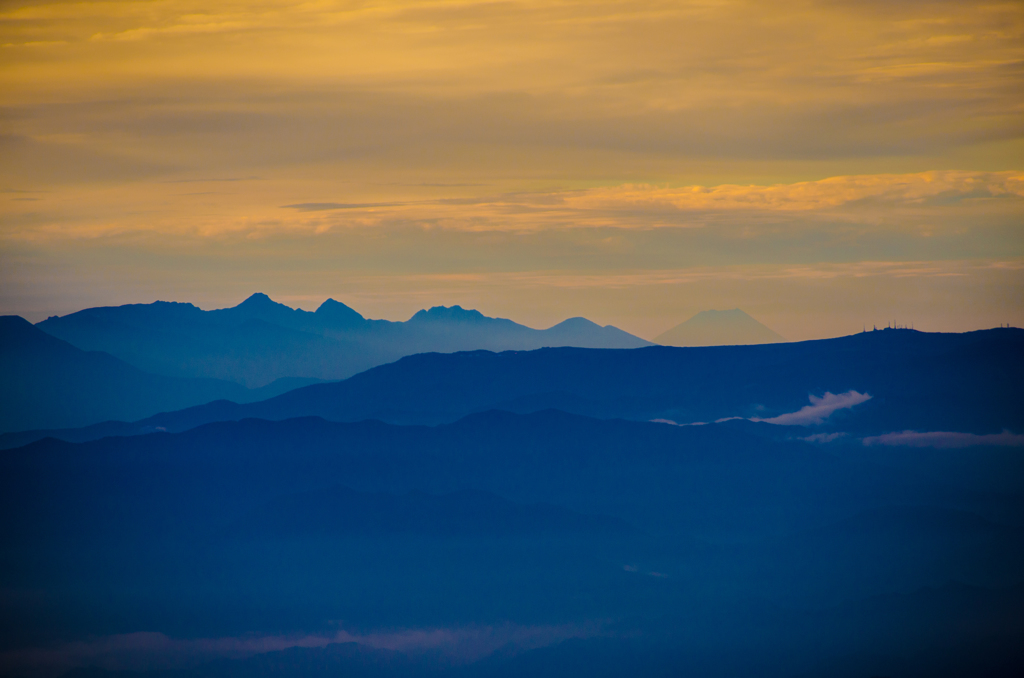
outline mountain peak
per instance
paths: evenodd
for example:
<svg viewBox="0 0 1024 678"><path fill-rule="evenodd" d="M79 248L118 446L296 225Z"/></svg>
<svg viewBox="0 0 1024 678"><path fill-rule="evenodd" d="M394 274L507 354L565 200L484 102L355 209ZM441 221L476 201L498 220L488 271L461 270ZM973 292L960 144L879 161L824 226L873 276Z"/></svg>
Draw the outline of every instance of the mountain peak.
<svg viewBox="0 0 1024 678"><path fill-rule="evenodd" d="M727 310L706 310L698 313L689 319L655 338L655 342L664 345L685 346L747 345L785 342L785 339L740 309L736 308Z"/></svg>
<svg viewBox="0 0 1024 678"><path fill-rule="evenodd" d="M428 310L420 310L411 318L409 322L421 322L428 321L437 322L441 321L456 322L480 322L488 318L478 311L470 309L463 309L460 305L455 305L451 307L439 306L433 307Z"/></svg>
<svg viewBox="0 0 1024 678"><path fill-rule="evenodd" d="M4 315L0 317L0 327L5 331L16 331L20 330L24 331L33 326L29 321L17 315Z"/></svg>
<svg viewBox="0 0 1024 678"><path fill-rule="evenodd" d="M352 326L363 323L365 319L363 316L347 305L330 298L328 298L317 308L315 312L318 318L322 318L335 326Z"/></svg>
<svg viewBox="0 0 1024 678"><path fill-rule="evenodd" d="M258 292L253 294L235 308L256 308L282 306L282 304L275 302L267 295L260 292Z"/></svg>
<svg viewBox="0 0 1024 678"><path fill-rule="evenodd" d="M304 313L281 303L273 301L270 297L263 293L255 293L236 306L228 308L211 311L212 317L216 317L233 322L242 322L255 319L285 325Z"/></svg>
<svg viewBox="0 0 1024 678"><path fill-rule="evenodd" d="M5 315L0 317L0 347L7 351L16 346L26 346L37 340L40 336L45 338L49 336L18 315Z"/></svg>
<svg viewBox="0 0 1024 678"><path fill-rule="evenodd" d="M591 329L599 329L602 327L586 318L582 317L573 317L562 321L551 327L550 330L564 330L581 331Z"/></svg>

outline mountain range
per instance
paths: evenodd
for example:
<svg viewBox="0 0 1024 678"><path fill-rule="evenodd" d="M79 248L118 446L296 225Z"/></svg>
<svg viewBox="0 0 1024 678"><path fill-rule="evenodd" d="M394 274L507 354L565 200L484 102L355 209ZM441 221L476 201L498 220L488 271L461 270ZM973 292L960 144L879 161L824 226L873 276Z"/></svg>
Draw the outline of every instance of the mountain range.
<svg viewBox="0 0 1024 678"><path fill-rule="evenodd" d="M293 309L258 292L233 308L205 311L189 303L163 302L86 309L69 315L49 317L36 327L85 351L104 351L144 371L169 376L192 378L213 378L237 382L251 388L264 386L280 378L342 379L411 354L430 352L530 350L545 347L568 346L602 348L636 348L651 343L611 326L602 327L583 318L571 318L545 330L536 330L506 319L486 317L476 310L440 306L418 312L405 322L367 319L341 302L329 298L313 312Z"/></svg>
<svg viewBox="0 0 1024 678"><path fill-rule="evenodd" d="M346 377L379 364L424 351L452 352L464 349L525 350L546 346L636 347L649 343L610 326L601 327L582 318L572 318L546 330L535 330L504 319L488 318L476 311L444 306L418 312L407 322L368 320L343 304L327 299L314 314L277 303L262 294L255 294L236 307L206 312L188 303L167 302L88 309L32 325L15 315L0 319L0 432L87 426L110 420L133 421L164 412L221 400L242 403L265 399L301 386Z"/></svg>
<svg viewBox="0 0 1024 678"><path fill-rule="evenodd" d="M264 399L319 380L313 379L281 379L261 388L251 389L230 381L206 378L184 378L147 373L115 357L100 351L84 351L44 332L18 316L0 316L0 432L35 428L83 426L112 419L133 420L157 413L222 399L240 403Z"/></svg>
<svg viewBox="0 0 1024 678"><path fill-rule="evenodd" d="M35 326L15 316L0 322L0 537L0 676L15 678L189 678L349 676L368 678L474 678L554 676L1018 676L1024 669L1024 398L1024 330L1004 328L957 334L888 329L817 341L693 347L585 348L556 343L643 342L612 329L574 320L541 332L455 307L424 310L403 324L368 320L334 301L309 314L257 296L236 308L205 312L186 304L156 304L91 310ZM302 368L314 373L427 345L443 350L405 355L334 382L285 377L258 388L245 387ZM67 330L83 347L47 333Z"/></svg>
<svg viewBox="0 0 1024 678"><path fill-rule="evenodd" d="M66 677L395 676L650 675L911 676L1011 675L1021 666L1024 545L1023 467L1019 448L976 446L960 450L904 449L875 454L852 439L826 447L777 434L777 425L736 420L702 426L596 419L550 410L528 414L488 411L436 426L400 426L378 422L336 423L314 418L209 423L186 432L110 438L80 444L43 440L0 456L0 670L11 673L41 658L73 669Z"/></svg>
<svg viewBox="0 0 1024 678"><path fill-rule="evenodd" d="M484 351L409 356L338 382L311 385L247 405L222 400L133 422L110 422L81 429L27 431L0 436L0 447L16 446L48 436L79 442L109 435L131 435L156 430L181 431L209 422L250 418L277 420L314 415L336 422L372 419L401 424L434 424L451 422L471 413L495 409L524 413L553 408L590 417L669 421L681 425L737 417L793 424L810 432L845 432L870 436L906 430L989 434L1024 430L1024 408L1020 407L1019 384L1024 382L1024 330L1005 328L958 334L927 333L910 330L883 330L824 340L765 345L691 348L651 347L628 350L561 348L496 353ZM830 393L833 400L815 405L808 397L822 398ZM846 393L848 401L834 399Z"/></svg>

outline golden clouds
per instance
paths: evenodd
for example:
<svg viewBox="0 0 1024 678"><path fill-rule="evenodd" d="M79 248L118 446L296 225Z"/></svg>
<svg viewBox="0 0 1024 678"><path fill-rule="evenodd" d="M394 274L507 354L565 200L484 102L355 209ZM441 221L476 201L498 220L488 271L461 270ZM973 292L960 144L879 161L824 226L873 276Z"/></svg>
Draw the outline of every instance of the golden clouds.
<svg viewBox="0 0 1024 678"><path fill-rule="evenodd" d="M10 218L4 239L42 242L71 238L103 238L155 233L188 238L217 239L315 236L340 231L378 233L401 229L523 234L548 231L702 229L724 255L736 238L764 241L767 249L778 249L771 241L788 242L797 237L817 237L822 244L840 231L847 238L919 239L972 234L990 256L1024 253L1021 218L1024 213L1024 174L1017 172L936 171L912 174L839 176L816 181L769 185L661 186L631 184L580 189L485 194L477 185L411 185L363 187L363 195L327 180L269 181L260 177L134 182L127 186L66 187L56 194L8 193L5 208ZM319 199L293 203L283 202L297 195L316 195ZM1010 239L1002 243L989 241L995 231Z"/></svg>
<svg viewBox="0 0 1024 678"><path fill-rule="evenodd" d="M291 204L283 207L305 213L333 214L308 218L320 233L334 226L355 227L377 226L400 221L434 227L473 230L507 230L524 232L538 229L591 227L614 228L702 227L712 224L722 227L756 227L759 220L777 222L780 217L790 219L790 231L839 220L864 230L898 229L924 221L932 225L930 234L943 226L963 230L964 204L977 222L1009 214L1024 215L1024 172L995 172L932 171L919 174L844 176L809 182L765 186L739 185L660 187L645 185L625 185L556 192L511 194L474 198L375 203L342 203L320 202Z"/></svg>
<svg viewBox="0 0 1024 678"><path fill-rule="evenodd" d="M630 186L595 189L570 198L566 201L579 207L670 206L679 210L747 210L794 211L827 210L862 201L874 201L890 207L928 204L937 201L947 202L975 198L1024 198L1024 172L992 172L934 171L907 175L875 175L834 177L817 181L765 186L722 185L713 187L693 186L676 189L645 186Z"/></svg>
<svg viewBox="0 0 1024 678"><path fill-rule="evenodd" d="M86 241L109 270L129 271L139 252L171 247L220 261L225 243L275 242L253 270L267 270L276 256L293 275L309 257L329 256L337 267L360 267L365 275L476 275L485 267L527 275L539 269L608 278L623 271L674 270L688 266L823 266L869 262L994 260L1024 256L1022 169L1024 139L1024 5L1018 2L735 0L680 2L607 0L409 1L253 0L249 1L13 2L0 5L0 191L0 248L77 246ZM143 279L150 269L122 275Z"/></svg>
<svg viewBox="0 0 1024 678"><path fill-rule="evenodd" d="M186 171L209 170L213 154L219 163L271 169L314 163L363 171L376 162L462 176L462 181L498 180L517 190L530 181L623 183L629 181L722 183L755 178L760 183L854 173L900 172L968 165L976 169L1008 169L1006 143L1021 139L1024 12L1020 4L905 3L717 2L349 2L156 0L148 2L15 2L0 11L0 100L8 113L5 131L40 143L76 127L75 150L108 155L141 152L147 161ZM214 116L222 120L217 140L203 134Z"/></svg>
<svg viewBox="0 0 1024 678"><path fill-rule="evenodd" d="M155 197L158 188L138 181L174 182L212 177L260 176L264 183L248 197L260 220L272 219L264 195L288 205L307 202L408 203L448 199L491 200L494 215L503 209L493 195L537 193L555 197L571 212L593 211L601 201L647 209L659 205L680 209L825 209L877 191L930 190L954 176L947 172L902 188L897 175L944 168L1016 171L1024 146L1024 7L1018 3L742 2L508 1L235 1L155 0L146 2L13 2L0 11L0 102L4 114L0 181L18 190L95 185L118 186ZM479 190L411 192L398 184L480 184ZM642 184L712 188L622 188ZM567 189L613 187L576 194Z"/></svg>
<svg viewBox="0 0 1024 678"><path fill-rule="evenodd" d="M31 74L38 90L75 89L88 83L67 81L72 72L95 86L169 78L245 78L362 85L378 88L462 96L493 92L553 93L620 111L638 106L655 110L680 110L698 106L729 107L764 101L779 106L842 101L864 103L880 96L907 98L907 87L920 92L955 85L964 89L960 96L1018 83L1024 13L1018 3L903 3L896 9L885 4L784 2L441 2L302 2L298 1L198 2L191 0L157 0L149 2L14 3L0 13L0 43L5 51L5 79L16 82Z"/></svg>

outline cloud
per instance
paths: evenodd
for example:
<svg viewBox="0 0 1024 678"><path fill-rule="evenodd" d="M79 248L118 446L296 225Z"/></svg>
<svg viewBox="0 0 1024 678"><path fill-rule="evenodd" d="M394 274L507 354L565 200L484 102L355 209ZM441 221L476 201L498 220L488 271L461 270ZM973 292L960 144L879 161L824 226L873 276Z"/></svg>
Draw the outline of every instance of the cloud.
<svg viewBox="0 0 1024 678"><path fill-rule="evenodd" d="M418 230L489 234L529 235L556 232L571 238L601 238L606 250L615 238L637 238L663 252L665 238L686 244L681 253L699 260L730 261L787 257L792 263L835 260L836 250L859 259L925 259L936 268L948 259L1015 256L1024 251L1016 240L1009 239L1024 212L1024 172L927 172L914 174L837 176L816 181L768 185L689 185L674 187L626 184L584 189L494 193L480 193L473 187L378 185L351 186L340 195L334 183L316 178L300 181L264 180L250 186L246 180L204 180L175 175L158 177L177 161L147 164L134 157L95 153L88 144L42 143L25 136L8 135L0 141L23 164L0 165L0 181L16 187L50 174L50 182L67 182L51 203L63 211L43 228L0 230L0 237L57 240L127 233L162 233L203 238L270 236L315 237L325 233ZM131 174L139 181L98 192L85 179L117 182ZM200 189L184 197L178 187L187 182ZM0 213L15 219L18 210L0 205ZM222 192L216 201L206 199L203 189ZM62 170L46 170L59 159ZM216 136L210 142L212 147L224 141ZM157 203L167 203L166 209L153 210Z"/></svg>
<svg viewBox="0 0 1024 678"><path fill-rule="evenodd" d="M870 399L870 395L852 390L842 394L833 394L827 391L822 397L809 396L811 404L802 408L798 412L787 413L771 418L752 418L751 421L755 421L780 425L788 425L809 426L823 423L831 414L838 410L851 408Z"/></svg>
<svg viewBox="0 0 1024 678"><path fill-rule="evenodd" d="M669 575L661 572L655 571L649 571L644 573L648 576L656 578L668 578ZM628 564L623 566L623 570L627 572L634 573L640 573L640 568L635 565L630 565Z"/></svg>
<svg viewBox="0 0 1024 678"><path fill-rule="evenodd" d="M501 191L553 185L580 187L627 183L773 184L860 171L892 172L901 167L1013 169L1020 154L1002 146L1020 139L1021 33L1024 17L1020 3L908 5L897 23L879 3L855 10L851 3L647 2L436 2L341 3L282 0L225 3L173 0L151 3L7 1L0 10L0 45L8 53L0 79L9 124L35 140L73 131L95 152L128 149L159 165L258 167L275 181L297 165L313 169L335 186L360 176L396 183L502 184ZM665 195L668 204L693 203L831 204L835 196L744 195L717 190L703 197ZM280 204L313 201L355 202L350 196L288 197Z"/></svg>
<svg viewBox="0 0 1024 678"><path fill-rule="evenodd" d="M807 282L849 279L868 279L973 277L983 272L1024 270L1024 260L990 262L958 261L925 262L903 261L866 261L851 263L786 266L698 267L670 270L652 270L636 272L612 272L601 274L583 274L569 271L563 272L532 271L514 272L499 271L468 274L424 274L403 276L399 279L407 288L420 288L458 282L477 286L514 287L518 289L557 289L580 290L596 289L635 290L652 287L654 292L663 287L709 283L754 283L762 285L774 282ZM395 275L366 282L368 287L399 281Z"/></svg>
<svg viewBox="0 0 1024 678"><path fill-rule="evenodd" d="M950 263L1024 257L1020 158L1024 7L1021 3L663 2L305 2L301 0L109 2L11 0L0 4L1 185L16 190L46 190L41 201L0 200L0 289L39 292L39 282L77 275L31 314L70 310L67 290L90 294L100 306L147 286L160 296L192 279L198 294L233 296L275 279L282 291L327 294L375 275L392 289L418 274L509 273L530 287L555 279L560 308L529 293L505 313L528 317L539 310L551 321L584 312L621 325L623 313L655 335L709 304L751 307L759 296L773 313L833 314L834 327L816 318L786 336L824 336L897 314L923 323L927 304L936 330L1021 321L1020 274L986 282ZM613 296L645 283L690 286L687 290L654 290L657 301ZM866 262L891 280L853 282L853 262ZM45 264L12 268L8 261L17 247ZM895 262L917 262L904 268L915 284L900 283ZM400 292L440 298L436 288ZM215 182L217 177L249 177L262 181Z"/></svg>
<svg viewBox="0 0 1024 678"><path fill-rule="evenodd" d="M825 443L832 442L840 438L847 436L847 434L842 432L835 432L833 433L823 433L815 434L801 438L800 439L808 442L817 443Z"/></svg>
<svg viewBox="0 0 1024 678"><path fill-rule="evenodd" d="M333 227L376 226L400 220L410 223L427 223L447 229L478 231L530 231L571 228L617 228L622 229L683 228L700 229L712 227L727 233L753 227L772 237L823 228L838 219L850 227L865 232L877 230L881 212L889 215L882 222L887 228L895 210L904 210L913 223L927 217L931 233L942 232L942 221L951 206L970 199L974 212L985 211L984 201L1013 201L1018 212L1024 212L1024 172L985 172L937 171L913 174L839 176L815 181L770 185L694 185L670 188L647 185L621 185L578 190L518 193L470 198L376 202L306 202L280 206L302 212L346 211ZM776 219L784 215L792 222L781 230ZM1004 206L994 204L989 211L1000 212ZM746 233L745 238L757 237L757 231Z"/></svg>
<svg viewBox="0 0 1024 678"><path fill-rule="evenodd" d="M324 203L303 203L284 205L281 208L290 209L294 209L302 212L315 211L350 210L382 208L383 207L397 207L402 205L402 203L388 202L390 203L336 203L326 202Z"/></svg>
<svg viewBox="0 0 1024 678"><path fill-rule="evenodd" d="M683 211L753 210L795 212L826 210L853 204L870 202L886 206L901 205L925 206L937 202L947 203L970 198L1024 198L1024 172L1006 172L930 171L916 174L838 176L820 180L767 186L751 185L688 186L677 188L663 188L647 185L599 188L564 196L567 204L580 210L637 208L647 210L670 208Z"/></svg>
<svg viewBox="0 0 1024 678"><path fill-rule="evenodd" d="M931 432L904 431L863 438L864 446L873 446L877 445L894 446L945 448L959 448L977 446L999 446L1024 447L1024 435L1011 433L1005 430L1001 433L980 435L968 433L935 431Z"/></svg>
<svg viewBox="0 0 1024 678"><path fill-rule="evenodd" d="M852 390L838 395L827 392L822 397L809 396L811 404L796 412L787 413L771 418L747 418L748 421L784 425L810 426L823 423L832 413L838 410L851 408L870 399L870 395ZM841 433L813 435L802 439L812 442L828 442L846 434ZM680 424L672 420L659 418L651 420L651 423L659 423L677 426L695 426L706 425L706 422L695 422ZM737 416L719 418L713 423L722 423L745 418Z"/></svg>
<svg viewBox="0 0 1024 678"><path fill-rule="evenodd" d="M79 666L95 666L114 671L137 671L186 668L216 659L242 659L256 655L296 648L323 648L333 643L356 643L372 649L383 649L409 653L433 651L456 663L472 663L500 649L522 651L547 646L567 639L592 637L601 633L600 623L525 626L513 624L448 628L409 629L385 632L353 633L342 631L328 635L306 634L183 639L170 637L162 633L146 632L113 635L68 643L54 647L17 650L0 653L0 670L37 675L58 675Z"/></svg>
<svg viewBox="0 0 1024 678"><path fill-rule="evenodd" d="M682 427L689 426L703 426L708 424L708 422L690 422L681 424L673 420L660 418L649 420L652 423L659 423ZM739 417L732 417L718 420L714 423L721 423L721 422L733 419L739 419Z"/></svg>

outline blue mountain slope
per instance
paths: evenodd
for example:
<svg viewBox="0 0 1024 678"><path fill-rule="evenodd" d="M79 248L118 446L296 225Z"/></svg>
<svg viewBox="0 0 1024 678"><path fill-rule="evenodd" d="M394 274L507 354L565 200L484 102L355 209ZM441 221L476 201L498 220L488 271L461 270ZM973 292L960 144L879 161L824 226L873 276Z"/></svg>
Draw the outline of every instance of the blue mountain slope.
<svg viewBox="0 0 1024 678"><path fill-rule="evenodd" d="M814 428L799 427L801 433L836 431L864 435L907 430L991 433L1024 431L1024 399L1018 387L1024 380L1024 330L998 329L961 334L932 334L903 330L871 332L836 339L773 345L692 348L653 347L631 350L546 349L528 352L424 354L407 357L336 383L308 386L262 402L246 404L215 403L130 424L111 424L88 431L38 432L0 438L0 445L9 447L48 435L81 441L100 435L126 435L159 427L180 431L206 422L256 417L270 420L313 415L336 421L376 419L398 423L436 423L453 421L467 414L494 408L525 413L552 408L589 416L671 420L678 423L707 422L727 417L773 417L808 406L808 396L855 391L871 395L871 399L853 408L839 411Z"/></svg>
<svg viewBox="0 0 1024 678"><path fill-rule="evenodd" d="M309 380L289 380L260 389L251 390L232 382L212 379L185 379L148 374L106 353L81 350L40 330L18 316L2 316L0 320L0 431L5 432L47 427L73 427L110 419L134 419L164 411L226 398L238 401L248 401L272 396L290 388L306 384Z"/></svg>
<svg viewBox="0 0 1024 678"><path fill-rule="evenodd" d="M765 436L765 426L740 421L697 427L675 427L652 423L593 419L552 411L523 415L491 410L439 427L398 426L371 421L345 424L309 418L273 422L253 419L204 425L184 433L109 438L77 445L49 439L5 453L0 467L6 468L4 486L7 496L47 505L85 495L154 497L161 493L180 506L180 519L220 514L244 492L251 511L272 497L343 485L361 492L403 493L416 490L441 495L473 488L521 502L553 502L587 513L610 513L630 521L641 519L619 506L625 496L632 505L660 509L641 520L665 530L678 518L698 532L730 529L776 532L780 524L792 529L819 526L874 505L922 501L921 488L914 489L914 477L935 487L963 487L964 497L998 485L1005 476L1024 479L1024 464L988 468L980 485L954 468L935 479L922 474L921 463L930 461L927 450L918 451L910 468L861 462L856 455L824 454L812 445ZM50 499L17 479L19 473L37 474L45 468L47 475L37 478L62 489ZM143 512L118 512L119 520L147 522ZM97 521L92 529L110 530L106 521ZM322 496L309 499L309 506L330 500ZM178 497L176 482L191 489ZM1008 458L1018 451L1009 449L1000 453Z"/></svg>
<svg viewBox="0 0 1024 678"><path fill-rule="evenodd" d="M164 302L89 309L61 317L52 317L38 324L41 329L84 350L102 350L149 372L184 377L211 377L235 381L255 388L285 377L340 379L413 353L473 350L526 350L549 346L628 348L650 345L645 341L610 326L604 328L583 319L572 319L547 330L537 330L503 319L486 317L472 309L438 307L421 311L405 322L369 320L342 303L328 299L314 313L292 308L256 293L236 307L205 312L190 304Z"/></svg>
<svg viewBox="0 0 1024 678"><path fill-rule="evenodd" d="M245 516L226 531L226 538L241 538L314 536L327 537L392 534L452 536L477 536L605 532L627 534L634 530L622 521L604 517L580 515L555 505L517 504L485 491L463 490L437 496L416 490L397 495L381 492L359 492L343 486L333 486L274 498Z"/></svg>
<svg viewBox="0 0 1024 678"><path fill-rule="evenodd" d="M743 421L692 427L587 418L552 411L523 415L489 411L436 427L315 420L218 422L178 434L162 433L73 444L48 439L0 455L0 644L4 657L53 657L73 639L69 661L138 668L145 676L334 675L390 676L674 675L699 668L704 675L840 675L923 666L918 675L970 675L980 647L992 675L1009 675L1022 666L1021 572L1024 568L1024 520L1000 523L991 512L1006 487L1024 483L1019 450L959 450L962 466L936 474L930 449L905 453L897 466L861 460L854 445L841 454L773 435L771 427ZM155 674L167 649L227 648L216 660ZM983 453L1002 455L1005 464L975 466ZM256 646L255 658L238 650Z"/></svg>
<svg viewBox="0 0 1024 678"><path fill-rule="evenodd" d="M1024 430L1024 399L1016 386L1024 376L1024 330L993 330L959 335L944 335L905 331L867 333L832 340L745 347L674 348L653 347L629 351L558 349L523 352L417 355L366 372L344 382L309 387L239 409L239 415L272 418L313 415L341 421L366 418L427 423L453 420L470 412L515 402L518 412L555 407L588 415L642 419L662 418L684 423L734 416L769 418L807 406L808 395L854 391L871 394L873 400L837 416L836 421L858 431L933 430L991 432Z"/></svg>

